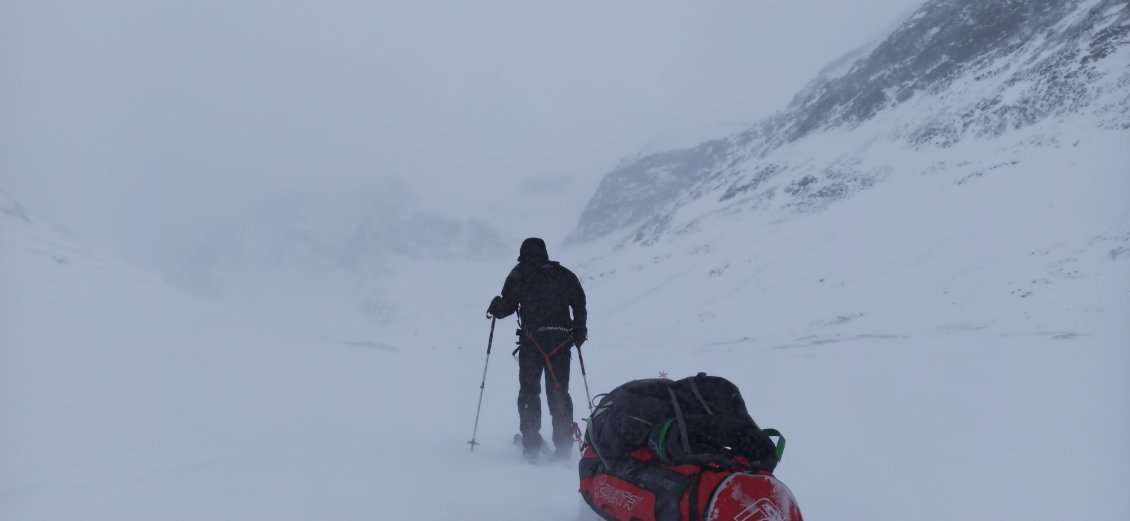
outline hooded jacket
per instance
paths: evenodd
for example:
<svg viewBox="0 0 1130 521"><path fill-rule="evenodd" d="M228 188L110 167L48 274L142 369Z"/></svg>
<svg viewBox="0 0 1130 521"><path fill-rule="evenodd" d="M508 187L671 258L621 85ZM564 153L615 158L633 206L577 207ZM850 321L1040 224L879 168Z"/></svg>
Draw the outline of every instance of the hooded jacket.
<svg viewBox="0 0 1130 521"><path fill-rule="evenodd" d="M544 241L538 238L529 238L524 241L520 249L519 261L506 278L501 294L501 307L496 315L500 319L517 312L520 323L526 331L535 332L544 327L561 327L572 328L575 336L583 336L587 331L586 297L577 276L557 262L549 260Z"/></svg>

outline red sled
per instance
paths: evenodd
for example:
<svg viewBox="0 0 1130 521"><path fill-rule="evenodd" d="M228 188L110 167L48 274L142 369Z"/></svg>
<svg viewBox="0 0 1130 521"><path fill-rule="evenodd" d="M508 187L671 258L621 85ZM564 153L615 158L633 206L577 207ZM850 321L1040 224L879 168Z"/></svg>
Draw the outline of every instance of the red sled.
<svg viewBox="0 0 1130 521"><path fill-rule="evenodd" d="M633 454L634 463L621 463L616 471L605 469L591 447L586 447L580 464L581 472L580 491L587 504L605 520L616 521L804 521L792 492L770 472L717 469L690 464L666 466L653 460L641 461L639 453Z"/></svg>
<svg viewBox="0 0 1130 521"><path fill-rule="evenodd" d="M579 464L580 492L586 504L607 521L804 521L792 492L772 474L784 448L784 439L775 445L768 436L781 434L773 429L760 430L749 416L735 386L722 378L700 375L675 382L651 380L629 382L605 396L589 421L585 444ZM625 453L624 447L634 444L638 448ZM645 435L643 426L654 425ZM650 399L670 395L668 400Z"/></svg>

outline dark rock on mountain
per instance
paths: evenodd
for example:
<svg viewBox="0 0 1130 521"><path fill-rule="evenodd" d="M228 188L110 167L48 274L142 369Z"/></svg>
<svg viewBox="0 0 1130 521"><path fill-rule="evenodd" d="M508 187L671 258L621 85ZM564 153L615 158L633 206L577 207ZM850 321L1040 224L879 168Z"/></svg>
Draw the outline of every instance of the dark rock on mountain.
<svg viewBox="0 0 1130 521"><path fill-rule="evenodd" d="M585 209L570 242L582 242L622 233L622 241L648 243L673 230L673 214L704 198L715 198L710 205L722 211L742 200L756 209L769 202L797 210L816 210L880 182L893 172L891 167L864 160L858 147L830 150L835 140L820 140L821 157L801 154L811 140L831 132L869 133L864 142L889 141L908 148L951 147L966 140L1000 136L1011 131L1062 118L1086 116L1096 118L1096 126L1108 129L1130 129L1130 57L1126 48L1130 33L1130 4L1125 0L931 0L921 7L892 34L838 77L824 73L799 93L785 110L738 134L687 149L653 154L621 165L607 174Z"/></svg>

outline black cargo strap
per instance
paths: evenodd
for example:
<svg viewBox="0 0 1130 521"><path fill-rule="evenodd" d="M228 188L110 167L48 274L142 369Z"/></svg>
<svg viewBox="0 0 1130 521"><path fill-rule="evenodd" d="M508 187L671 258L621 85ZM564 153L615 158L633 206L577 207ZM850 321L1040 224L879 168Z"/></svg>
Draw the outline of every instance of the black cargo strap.
<svg viewBox="0 0 1130 521"><path fill-rule="evenodd" d="M686 424L682 411L677 398L673 390L669 386L667 390L671 398L680 432L681 438L681 444L685 454L690 454L690 449Z"/></svg>
<svg viewBox="0 0 1130 521"><path fill-rule="evenodd" d="M689 381L692 390L694 394L703 406L708 415L714 415L709 405L703 397L695 381L695 378L690 378Z"/></svg>
<svg viewBox="0 0 1130 521"><path fill-rule="evenodd" d="M704 517L699 510L699 496L698 491L702 474L700 473L695 473L691 480L688 492L688 521L699 521L705 518Z"/></svg>

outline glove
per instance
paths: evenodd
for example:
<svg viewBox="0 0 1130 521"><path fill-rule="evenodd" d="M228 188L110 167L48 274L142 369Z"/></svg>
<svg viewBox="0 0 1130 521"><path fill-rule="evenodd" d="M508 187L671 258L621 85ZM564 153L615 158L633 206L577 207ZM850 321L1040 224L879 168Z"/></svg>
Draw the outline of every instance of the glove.
<svg viewBox="0 0 1130 521"><path fill-rule="evenodd" d="M502 310L503 304L501 296L495 296L490 303L488 307L487 313L491 318L497 317L502 314Z"/></svg>
<svg viewBox="0 0 1130 521"><path fill-rule="evenodd" d="M579 349L586 340L587 342L587 328L583 327L574 327L573 332L573 337L574 345Z"/></svg>

